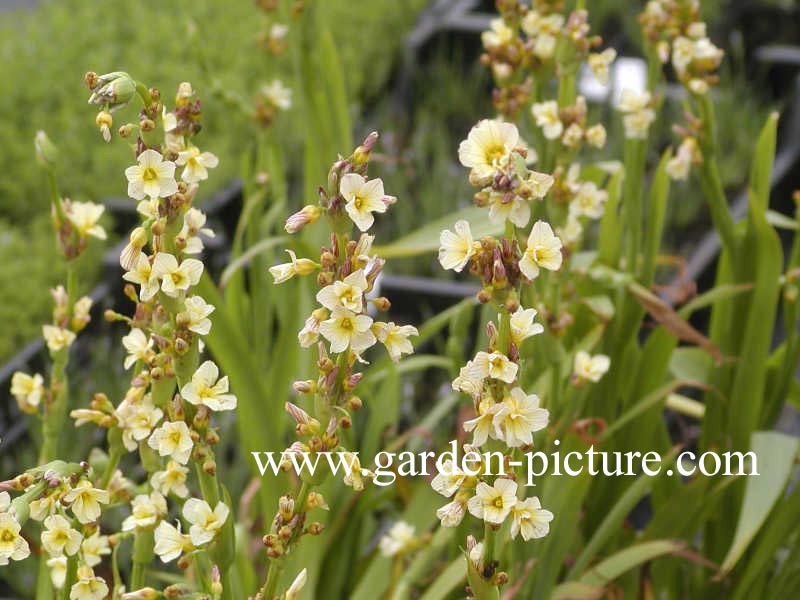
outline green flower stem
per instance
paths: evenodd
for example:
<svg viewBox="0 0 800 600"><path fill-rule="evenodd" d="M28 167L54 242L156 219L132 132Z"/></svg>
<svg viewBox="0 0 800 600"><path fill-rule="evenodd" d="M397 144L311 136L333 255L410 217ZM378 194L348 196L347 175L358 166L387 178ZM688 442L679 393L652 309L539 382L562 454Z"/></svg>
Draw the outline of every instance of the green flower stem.
<svg viewBox="0 0 800 600"><path fill-rule="evenodd" d="M627 239L626 268L627 272L635 275L638 268L638 259L641 246L642 220L642 188L644 175L647 141L636 139L626 139L624 146L624 158L625 178L623 186L623 213L628 235Z"/></svg>
<svg viewBox="0 0 800 600"><path fill-rule="evenodd" d="M510 351L511 339L511 315L505 308L501 306L500 313L500 317L498 335L498 351L507 355Z"/></svg>
<svg viewBox="0 0 800 600"><path fill-rule="evenodd" d="M704 135L699 138L699 143L703 158L703 162L698 169L698 173L702 189L708 203L713 223L720 237L723 246L732 259L731 264L736 265L735 255L736 249L733 220L724 191L719 173L716 157L716 137L717 124L714 106L709 94L694 94L693 98L697 104L700 116L705 128Z"/></svg>
<svg viewBox="0 0 800 600"><path fill-rule="evenodd" d="M204 471L202 461L194 461L197 475L203 498L213 510L219 501L219 487L216 474L211 475ZM209 457L212 461L214 458L213 452L209 451Z"/></svg>
<svg viewBox="0 0 800 600"><path fill-rule="evenodd" d="M60 590L59 596L60 600L69 600L72 587L77 580L77 570L78 556L77 554L67 558L67 570L64 584Z"/></svg>
<svg viewBox="0 0 800 600"><path fill-rule="evenodd" d="M109 459L100 482L100 488L105 489L107 488L114 473L124 452L123 446L115 444L110 444L110 448Z"/></svg>
<svg viewBox="0 0 800 600"><path fill-rule="evenodd" d="M66 372L66 368L68 360L68 348L64 348L55 354L52 371L50 388L53 394L52 400L45 404L45 412L43 418L43 439L39 457L39 464L44 464L57 458L61 431L64 427L68 405L69 384Z"/></svg>
<svg viewBox="0 0 800 600"><path fill-rule="evenodd" d="M144 574L146 566L150 564L154 557L154 534L152 529L137 529L134 536L133 559L130 586L131 591L141 589L144 585L145 581Z"/></svg>

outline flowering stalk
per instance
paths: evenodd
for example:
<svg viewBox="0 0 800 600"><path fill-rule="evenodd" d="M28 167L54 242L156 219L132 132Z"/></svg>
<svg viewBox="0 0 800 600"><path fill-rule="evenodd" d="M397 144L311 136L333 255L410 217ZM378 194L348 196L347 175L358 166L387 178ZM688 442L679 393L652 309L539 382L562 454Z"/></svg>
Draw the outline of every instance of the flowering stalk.
<svg viewBox="0 0 800 600"><path fill-rule="evenodd" d="M288 402L285 408L295 422L298 439L289 447L289 452L340 452L349 463L343 482L360 492L372 473L362 468L357 456L341 445L339 431L352 427L352 413L361 408L361 400L355 393L362 374L357 369L358 363L365 363L363 356L372 346L381 341L394 362L413 351L409 337L418 335L416 328L372 319L372 313L388 311L391 302L385 297L375 296L376 281L384 266L384 260L374 255L371 249L374 236L367 233L375 223L374 213L384 213L397 199L385 194L382 180L368 178L367 172L370 155L379 135L372 132L348 158L337 161L330 169L326 187L320 187L318 205L309 205L288 218L285 229L289 233L295 233L324 217L330 232L329 245L323 248L317 261L306 258L298 258L293 251L287 250L292 261L269 268L275 283L282 283L294 277L316 273L320 289L316 296L320 306L312 312L298 336L299 344L305 348L317 345L317 380L295 381L294 390L308 399L307 410ZM312 490L325 480L326 474L311 475L302 472L300 491L282 497L270 531L264 538L270 563L266 579L260 590L260 597L267 599L274 597L283 567L284 557L291 552L304 534L318 535L323 529L320 523L305 524L309 510L326 506L322 495ZM357 239L352 232L354 226L359 232Z"/></svg>
<svg viewBox="0 0 800 600"><path fill-rule="evenodd" d="M201 336L210 332L213 307L191 291L203 272L203 263L192 256L203 252L202 236L214 235L205 225L205 215L191 205L199 186L218 161L213 154L200 151L191 141L199 130L200 104L188 82L180 85L173 111L161 104L159 91L133 80L127 73L118 72L105 75L87 74L86 80L93 93L89 102L101 106L96 121L106 142L111 139L112 113L138 97L144 104L137 124L127 123L118 130L121 138L135 137L136 164L126 169L129 196L136 201L142 219L120 256L128 297L136 304L132 318L108 310L106 319L128 323L131 332L121 340L128 353L123 365L134 372L125 398L115 406L104 394L96 394L88 407L71 411L77 426L91 422L108 430L109 454L96 453L77 468L57 460L19 475L12 489L20 490L34 484L21 498L28 498L30 518L43 523L41 568L36 597L51 598L53 587L72 600L101 600L109 593L108 582L94 574L94 568L113 550L113 597L136 598L175 597L174 585L160 592L146 586L146 570L156 554L166 563L184 554L178 565L186 569L192 556L201 574L213 566L215 575L200 578L201 591L214 599L234 597L228 570L233 562L233 519L230 513L230 499L217 481L213 448L220 440L211 422L212 412L235 409L236 397L228 392L228 382L211 360L200 364ZM75 288L72 276L67 290L55 289L56 308L53 325L45 326L45 336L56 364L53 373L61 373L73 335L88 322L89 299L79 300L72 309ZM70 259L80 254L88 236L105 237L97 222L103 207L58 199L53 212L64 254ZM148 478L136 492L117 467L125 453L136 451ZM110 536L101 534L102 505L132 507L119 532ZM12 390L24 406L36 406L42 380L18 375ZM117 563L116 547L133 538L133 562L127 587L122 583ZM169 495L177 499L190 526L188 535L166 521ZM185 465L193 461L202 498L189 498L189 470ZM16 561L27 555L21 547L9 556ZM57 418L52 425L63 428L63 407ZM18 532L29 512L9 529ZM183 167L179 184L174 176L177 165ZM44 453L54 450L54 442L47 442Z"/></svg>

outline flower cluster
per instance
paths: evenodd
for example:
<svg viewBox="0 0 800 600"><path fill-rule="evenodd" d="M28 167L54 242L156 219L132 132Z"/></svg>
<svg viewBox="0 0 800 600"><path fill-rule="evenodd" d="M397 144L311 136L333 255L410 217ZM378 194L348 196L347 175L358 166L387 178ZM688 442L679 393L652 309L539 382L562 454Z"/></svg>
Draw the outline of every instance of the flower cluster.
<svg viewBox="0 0 800 600"><path fill-rule="evenodd" d="M415 327L377 320L375 314L389 310L390 300L377 294L377 282L385 261L374 254L372 247L374 236L369 233L375 221L375 215L386 212L397 199L386 194L382 180L366 175L370 154L379 135L372 132L348 158L337 161L329 171L327 188L320 188L318 205L307 205L287 219L285 228L288 233L295 233L323 217L331 231L329 244L322 248L317 259L298 258L292 250L287 250L291 261L269 268L275 284L279 284L298 276L316 275L319 290L315 296L319 305L308 317L298 335L299 344L306 349L316 345L318 354L318 378L294 382L295 392L313 399L313 409L307 410L289 402L285 408L296 424L297 439L289 448L290 452L316 453L326 451L339 451L351 466L344 475L344 483L357 491L362 489L373 474L360 466L357 456L341 446L339 431L352 425L352 413L363 405L355 390L363 374L355 368L366 361L364 355L379 342L384 346L391 360L397 362L402 356L414 352L409 338L419 335ZM301 490L295 495L283 496L269 533L264 537L268 555L272 560L271 573L276 563L305 533L318 534L323 529L320 523L305 524L307 511L327 506L321 494L310 490L322 480L303 472ZM264 597L272 597L274 581L269 574L262 593ZM351 238L354 227L359 232Z"/></svg>
<svg viewBox="0 0 800 600"><path fill-rule="evenodd" d="M695 0L679 3L666 0L650 0L639 18L645 39L662 63L670 63L677 78L690 90L696 94L704 94L708 92L709 86L718 83L718 77L715 73L725 53L708 39L706 24L701 20L699 2Z"/></svg>
<svg viewBox="0 0 800 600"><path fill-rule="evenodd" d="M144 567L156 553L165 563L188 553L208 552L218 572L227 569L232 558L226 555L233 536L231 511L218 484L213 449L220 439L210 420L213 412L234 410L237 401L213 360L200 361L203 335L210 333L213 307L194 291L205 268L195 256L203 251L203 237L213 236L203 213L192 205L200 183L218 162L212 153L199 151L192 138L199 130L200 105L189 83L180 84L173 111L161 104L159 91L145 87L122 72L101 76L90 73L86 79L93 91L90 102L102 106L101 115L123 107L138 91L144 103L138 126L124 125L119 133L126 138L136 130L136 163L125 171L130 199L136 201L141 220L120 255L126 294L135 304L132 318L107 310L106 319L125 322L131 330L121 340L126 351L123 368L134 371L127 391L117 405L102 393L96 394L88 407L71 411L76 426L92 423L108 430L109 454L95 450L89 461L78 466L45 454L48 463L19 476L10 487L24 493L8 506L8 493L0 499L6 505L1 518L6 544L0 551L3 560L20 560L28 554L27 544L18 540L20 528L28 518L41 523L41 545L53 588L67 590L72 600L102 600L113 590L113 597L157 597L163 593L144 586ZM84 297L73 304L70 293L60 287L53 291L56 306L52 325L45 325L44 336L55 361L64 356L76 333L87 324L91 301ZM68 258L72 249L81 250L88 236L106 237L97 222L103 207L63 200L54 209L57 231ZM18 373L13 378L12 391L24 411L35 412L39 404L58 396L53 384L46 390L41 376ZM93 571L126 538L133 538L133 570L126 586L115 569L113 586ZM137 452L147 478L138 486L124 477L118 466L126 452ZM131 507L117 533L104 532L103 515L107 509ZM169 498L174 498L188 527L187 535L169 521ZM190 463L195 468L199 485L190 487ZM218 575L214 597L220 594L222 581ZM189 496L199 488L203 499ZM16 506L25 499L25 510Z"/></svg>
<svg viewBox="0 0 800 600"><path fill-rule="evenodd" d="M617 55L613 49L592 53L601 43L599 36L590 36L586 10L576 10L568 14L563 12L563 3L546 0L535 0L531 6L518 0L501 0L496 3L501 17L491 20L490 29L482 33L481 40L485 51L480 60L491 68L497 86L493 93L494 106L506 118L516 117L535 97L535 89L539 83L554 73L562 75L564 71L575 72L580 63L587 59L600 83L607 83L610 64ZM575 126L565 139L573 145L580 136ZM596 129L588 137L597 141L600 131Z"/></svg>

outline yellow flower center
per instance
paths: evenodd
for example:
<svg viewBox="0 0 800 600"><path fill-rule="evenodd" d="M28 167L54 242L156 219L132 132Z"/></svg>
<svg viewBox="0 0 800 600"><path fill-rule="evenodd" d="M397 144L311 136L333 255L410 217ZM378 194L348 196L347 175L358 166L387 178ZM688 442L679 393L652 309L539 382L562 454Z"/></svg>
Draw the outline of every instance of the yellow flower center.
<svg viewBox="0 0 800 600"><path fill-rule="evenodd" d="M150 166L143 171L142 176L143 181L148 182L157 181L158 175L155 169Z"/></svg>
<svg viewBox="0 0 800 600"><path fill-rule="evenodd" d="M182 436L180 432L178 431L174 431L169 435L169 439L173 444L177 446L181 441Z"/></svg>
<svg viewBox="0 0 800 600"><path fill-rule="evenodd" d="M4 529L0 535L0 540L5 543L9 543L14 541L16 537L14 533L9 529Z"/></svg>
<svg viewBox="0 0 800 600"><path fill-rule="evenodd" d="M492 502L492 504L495 508L502 509L504 505L503 499L501 496L497 496Z"/></svg>
<svg viewBox="0 0 800 600"><path fill-rule="evenodd" d="M364 204L364 200L361 196L357 195L356 195L353 200L354 207L358 210L361 210Z"/></svg>
<svg viewBox="0 0 800 600"><path fill-rule="evenodd" d="M505 154L505 147L499 144L495 144L485 149L485 158L487 163L492 164L502 158Z"/></svg>
<svg viewBox="0 0 800 600"><path fill-rule="evenodd" d="M547 258L547 251L543 248L535 248L533 251L533 257L536 262L541 262Z"/></svg>
<svg viewBox="0 0 800 600"><path fill-rule="evenodd" d="M352 331L354 328L354 324L352 320L352 319L346 317L346 318L341 319L340 324L339 324L341 329L348 331Z"/></svg>
<svg viewBox="0 0 800 600"><path fill-rule="evenodd" d="M180 287L186 280L182 272L175 272L170 274L172 280L176 287Z"/></svg>

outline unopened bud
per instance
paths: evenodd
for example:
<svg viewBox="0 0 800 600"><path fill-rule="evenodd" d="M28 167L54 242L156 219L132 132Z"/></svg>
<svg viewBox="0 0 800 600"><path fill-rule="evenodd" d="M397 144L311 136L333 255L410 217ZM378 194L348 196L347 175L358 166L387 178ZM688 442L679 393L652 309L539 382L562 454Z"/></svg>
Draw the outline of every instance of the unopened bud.
<svg viewBox="0 0 800 600"><path fill-rule="evenodd" d="M373 131L369 134L358 148L357 147L353 154L353 161L355 165L361 165L366 163L369 159L372 150L379 137L378 133Z"/></svg>
<svg viewBox="0 0 800 600"><path fill-rule="evenodd" d="M487 290L488 289L483 288L475 295L479 303L485 304L491 301L492 295L491 291Z"/></svg>
<svg viewBox="0 0 800 600"><path fill-rule="evenodd" d="M312 522L307 529L308 533L315 536L321 534L324 530L324 525L319 522Z"/></svg>
<svg viewBox="0 0 800 600"><path fill-rule="evenodd" d="M290 234L298 232L305 226L313 223L317 221L321 212L319 207L314 205L306 205L303 209L291 215L287 220L285 224L285 231Z"/></svg>
<svg viewBox="0 0 800 600"><path fill-rule="evenodd" d="M309 510L320 508L327 510L330 509L321 493L311 491L308 495L306 501L306 509Z"/></svg>
<svg viewBox="0 0 800 600"><path fill-rule="evenodd" d="M351 396L347 401L348 408L352 411L356 411L361 409L363 404L361 399L357 396Z"/></svg>
<svg viewBox="0 0 800 600"><path fill-rule="evenodd" d="M385 297L378 297L371 300L372 304L381 312L385 312L389 310L391 306L391 302Z"/></svg>
<svg viewBox="0 0 800 600"><path fill-rule="evenodd" d="M40 130L36 134L34 140L37 161L43 166L52 167L56 164L59 156L58 150L44 131Z"/></svg>
<svg viewBox="0 0 800 600"><path fill-rule="evenodd" d="M216 473L217 466L215 461L208 459L203 464L203 470L206 474L214 476Z"/></svg>
<svg viewBox="0 0 800 600"><path fill-rule="evenodd" d="M307 395L315 393L317 388L316 382L312 380L300 380L293 382L292 386L295 392L299 394Z"/></svg>

